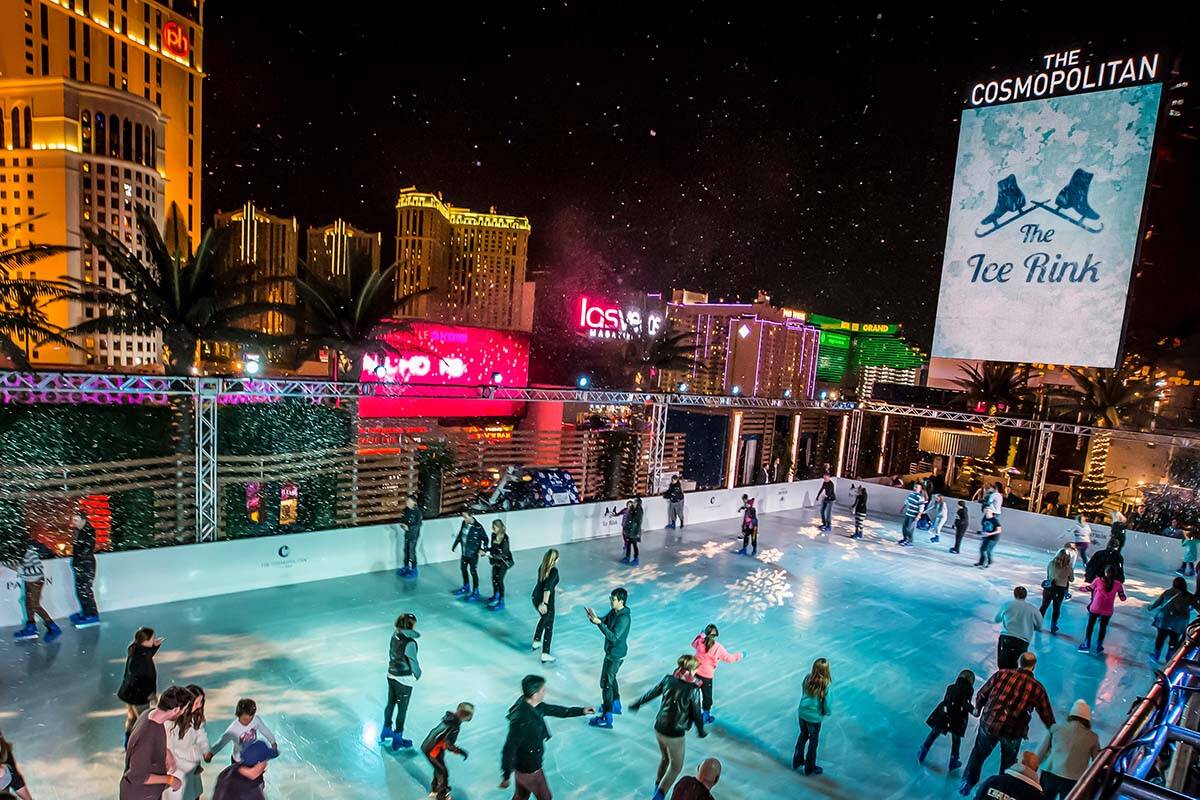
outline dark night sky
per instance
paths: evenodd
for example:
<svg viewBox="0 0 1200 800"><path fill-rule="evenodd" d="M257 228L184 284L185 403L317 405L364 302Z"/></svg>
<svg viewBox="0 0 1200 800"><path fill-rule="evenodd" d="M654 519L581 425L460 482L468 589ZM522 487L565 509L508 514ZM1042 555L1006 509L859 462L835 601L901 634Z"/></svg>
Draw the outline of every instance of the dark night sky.
<svg viewBox="0 0 1200 800"><path fill-rule="evenodd" d="M993 4L949 16L870 10L791 17L761 4L693 3L646 11L657 4L489 4L474 12L469 4L349 3L345 13L331 13L331 4L211 1L206 10L205 214L239 205L249 196L275 213L295 214L305 226L344 217L357 226L384 231L384 258L392 257L395 195L406 184L437 191L458 205L527 215L533 224L530 269L583 274L597 262L620 272L627 286L654 290L686 287L745 298L761 287L781 302L852 319L901 321L912 338L926 346L931 336L960 108L967 88L977 79L1027 71L1040 54L1078 46L1104 54L1133 54L1142 47L1188 49L1170 30L1188 27L1165 17L1147 24L1083 13L1074 5L1055 20L1049 4Z"/></svg>

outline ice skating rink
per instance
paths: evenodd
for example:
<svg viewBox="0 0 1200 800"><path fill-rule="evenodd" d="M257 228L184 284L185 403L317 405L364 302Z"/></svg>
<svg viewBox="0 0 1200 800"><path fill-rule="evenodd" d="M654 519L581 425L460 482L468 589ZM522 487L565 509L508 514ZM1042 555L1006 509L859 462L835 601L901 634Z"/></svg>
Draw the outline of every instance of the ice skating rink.
<svg viewBox="0 0 1200 800"><path fill-rule="evenodd" d="M550 703L598 706L601 636L584 617L584 604L604 610L611 587L628 587L634 624L620 682L626 704L661 679L708 621L717 623L727 649L749 651L744 663L722 665L716 675L716 721L705 740L687 735L687 773L706 756L719 757L725 768L714 795L721 800L800 797L889 798L957 797L958 773L947 775L949 738L938 740L924 768L914 758L930 711L960 669L972 668L982 681L995 669L996 610L1019 582L1038 600L1048 554L1001 541L991 570L975 570L976 542L970 538L956 557L918 530L916 548L899 548L895 520L872 517L864 541L848 539L850 518L841 508L830 536L818 535L815 509L763 515L758 559L734 554L737 520L645 533L639 567L621 565L618 537L563 546L554 664L543 667L529 648L536 615L528 600L541 551L519 551L508 579L509 607L500 614L450 597L459 580L457 562L425 566L416 582L381 573L104 614L100 628L66 632L57 643L14 643L6 630L0 648L0 722L36 799L115 798L122 764L122 705L115 697L132 631L145 624L167 638L157 658L160 685L198 683L208 690L209 737L214 743L229 722L238 697L252 697L280 740L282 754L267 770L268 796L287 800L425 797L431 772L418 750L392 752L376 743L385 698L387 653L394 618L403 610L418 614L423 677L414 694L405 733L416 742L460 700L476 703L477 713L459 738L470 760L448 755L455 800L509 797L498 788L506 709L518 697L520 677L531 672L547 675ZM1171 577L1132 569L1102 657L1075 652L1086 617L1082 592L1065 605L1060 635L1036 635L1037 671L1061 720L1076 697L1094 704L1096 729L1106 742L1151 678L1149 604ZM637 715L626 711L611 731L589 728L583 720L551 720L545 767L556 798L650 798L659 753L652 728L657 702ZM790 770L801 681L816 656L830 659L834 683L818 756L826 774L807 778ZM204 773L207 792L229 756L226 749ZM1035 716L1031 748L1044 732ZM482 589L490 589L487 566L480 565ZM964 762L976 728L973 720L963 751ZM998 749L984 773L996 770Z"/></svg>

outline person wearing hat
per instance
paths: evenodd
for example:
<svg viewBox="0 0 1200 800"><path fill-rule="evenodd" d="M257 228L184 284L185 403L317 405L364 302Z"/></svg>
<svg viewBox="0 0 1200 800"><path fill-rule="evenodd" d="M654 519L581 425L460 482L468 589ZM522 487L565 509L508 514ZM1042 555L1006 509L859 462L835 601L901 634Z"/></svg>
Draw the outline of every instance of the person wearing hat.
<svg viewBox="0 0 1200 800"><path fill-rule="evenodd" d="M213 795L213 800L265 800L263 775L266 769L268 761L277 757L279 753L263 740L256 740L244 746L241 756L241 762L232 764L224 769L218 776Z"/></svg>
<svg viewBox="0 0 1200 800"><path fill-rule="evenodd" d="M1056 800L1067 796L1100 750L1099 736L1091 729L1091 710L1086 702L1080 698L1073 704L1066 722L1054 724L1046 733L1037 751L1037 756L1042 765L1041 782L1046 800Z"/></svg>
<svg viewBox="0 0 1200 800"><path fill-rule="evenodd" d="M991 776L980 784L974 800L1041 800L1044 796L1038 777L1039 760L1037 755L1029 751L1024 751L1019 762L1001 774Z"/></svg>

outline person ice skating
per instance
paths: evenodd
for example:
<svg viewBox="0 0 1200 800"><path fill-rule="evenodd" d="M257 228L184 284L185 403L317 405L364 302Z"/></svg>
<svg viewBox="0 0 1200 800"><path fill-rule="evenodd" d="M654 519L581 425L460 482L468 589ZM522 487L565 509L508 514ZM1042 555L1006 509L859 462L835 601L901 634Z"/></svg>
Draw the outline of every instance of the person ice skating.
<svg viewBox="0 0 1200 800"><path fill-rule="evenodd" d="M829 688L832 681L828 660L819 658L814 661L810 672L802 682L802 697L798 710L800 732L795 747L791 768L795 770L803 766L805 775L820 775L824 770L816 764L816 753L823 718L831 714Z"/></svg>
<svg viewBox="0 0 1200 800"><path fill-rule="evenodd" d="M188 685L187 689L194 699L187 711L177 719L166 723L167 747L174 760L174 768L170 771L182 782L179 788L168 788L162 796L163 800L198 800L203 793L200 764L210 751L206 730L204 710L205 696L204 690L197 685Z"/></svg>
<svg viewBox="0 0 1200 800"><path fill-rule="evenodd" d="M410 494L406 499L406 504L399 524L404 534L404 553L403 566L397 573L403 577L414 578L418 576L417 550L423 518L423 513L415 495Z"/></svg>
<svg viewBox="0 0 1200 800"><path fill-rule="evenodd" d="M714 758L708 758L701 762L698 768L696 776L686 776L677 782L669 800L714 800L711 790L719 781L722 767L720 761Z"/></svg>
<svg viewBox="0 0 1200 800"><path fill-rule="evenodd" d="M1058 633L1061 607L1066 595L1067 590L1074 576L1073 555L1067 547L1062 547L1047 564L1046 577L1042 584L1043 590L1040 614L1044 620L1047 609L1053 606L1050 634Z"/></svg>
<svg viewBox="0 0 1200 800"><path fill-rule="evenodd" d="M532 648L535 652L541 648L541 661L548 664L556 660L550 653L555 616L555 597L560 575L556 567L559 557L559 550L549 549L544 555L537 574L537 580L532 595L532 602L539 615L539 620L535 629Z"/></svg>
<svg viewBox="0 0 1200 800"><path fill-rule="evenodd" d="M72 515L73 537L71 563L76 595L80 606L80 611L68 617L76 628L85 628L99 625L100 620L93 589L96 572L96 536L95 531L82 510L77 508Z"/></svg>
<svg viewBox="0 0 1200 800"><path fill-rule="evenodd" d="M984 512L990 509L994 517L998 518L1002 517L1003 505L1006 495L1006 490L1002 482L995 482L984 498Z"/></svg>
<svg viewBox="0 0 1200 800"><path fill-rule="evenodd" d="M389 661L387 677L387 699L384 711L384 721L379 738L382 743L389 744L393 750L412 747L412 741L403 737L408 709L413 691L422 674L418 656L420 634L415 628L418 619L413 613L403 613L395 619L394 630L389 645Z"/></svg>
<svg viewBox="0 0 1200 800"><path fill-rule="evenodd" d="M1027 751L1021 754L1020 762L1014 764L1000 774L988 777L979 787L975 800L1040 800L1044 797L1038 775L1039 759L1034 753Z"/></svg>
<svg viewBox="0 0 1200 800"><path fill-rule="evenodd" d="M678 659L676 668L673 673L663 677L659 683L631 704L630 708L635 712L654 699L661 696L662 700L654 725L661 756L656 775L655 788L652 800L664 800L682 769L685 756L685 733L695 724L700 739L706 737L700 699L700 689L695 677L698 660L694 655L683 655Z"/></svg>
<svg viewBox="0 0 1200 800"><path fill-rule="evenodd" d="M1195 532L1190 529L1184 529L1182 532L1181 545L1183 552L1181 567L1176 573L1186 578L1196 576L1196 566L1198 550L1200 546L1200 540Z"/></svg>
<svg viewBox="0 0 1200 800"><path fill-rule="evenodd" d="M924 505L924 499L919 489L919 484L914 482L908 495L906 496L902 512L902 537L898 543L902 546L908 547L913 545L913 538L918 519L923 511Z"/></svg>
<svg viewBox="0 0 1200 800"><path fill-rule="evenodd" d="M1077 515L1071 533L1075 548L1081 560L1086 567L1088 561L1087 554L1089 548L1092 542L1092 531L1090 525L1081 515Z"/></svg>
<svg viewBox="0 0 1200 800"><path fill-rule="evenodd" d="M165 723L176 720L190 709L194 699L184 687L171 686L158 697L154 708L144 711L138 718L129 737L125 751L124 769L119 786L119 800L161 800L165 786L176 790L182 786L180 779L170 774L174 761L168 752Z"/></svg>
<svg viewBox="0 0 1200 800"><path fill-rule="evenodd" d="M29 640L38 638L37 619L41 618L45 626L45 642L51 643L61 636L62 631L42 605L41 600L45 584L45 577L39 545L31 533L27 533L23 555L20 561L5 561L4 565L19 574L22 584L26 625L13 634L13 638L19 640Z"/></svg>
<svg viewBox="0 0 1200 800"><path fill-rule="evenodd" d="M969 522L969 516L966 504L964 500L958 500L956 514L954 524L954 531L955 539L954 544L949 550L950 553L956 554L960 553L962 541L966 533Z"/></svg>
<svg viewBox="0 0 1200 800"><path fill-rule="evenodd" d="M973 671L964 668L953 683L947 686L942 700L927 718L926 723L931 729L929 734L918 750L918 762L923 763L934 742L942 735L947 733L951 734L951 751L948 770L953 771L961 766L960 754L961 742L966 733L968 719L973 709L972 699L976 677Z"/></svg>
<svg viewBox="0 0 1200 800"><path fill-rule="evenodd" d="M668 523L666 528L675 529L677 522L680 529L684 526L684 493L679 475L673 475L667 489L662 496L668 500Z"/></svg>
<svg viewBox="0 0 1200 800"><path fill-rule="evenodd" d="M1035 711L1048 729L1056 722L1046 691L1033 675L1037 662L1036 656L1029 651L1021 655L1019 669L1000 669L987 680L976 695L974 713L981 717L974 743L968 758L959 794L967 797L979 781L982 767L999 743L1001 749L1000 772L1016 763L1022 741L1028 736L1031 717Z"/></svg>
<svg viewBox="0 0 1200 800"><path fill-rule="evenodd" d="M452 553L461 546L460 567L463 584L460 588L453 591L454 595L459 596L468 601L476 601L480 599L478 591L479 580L477 568L480 551L487 551L488 537L483 527L469 510L461 513L462 523L452 546Z"/></svg>
<svg viewBox="0 0 1200 800"><path fill-rule="evenodd" d="M127 657L122 682L117 693L118 698L126 705L126 716L124 730L127 745L134 725L141 714L155 704L157 692L157 675L154 657L163 643L163 639L155 636L155 630L143 626L135 632L132 643L127 647Z"/></svg>
<svg viewBox="0 0 1200 800"><path fill-rule="evenodd" d="M993 562L993 553L1003 531L998 518L990 507L984 513L984 517L981 523L981 540L979 561L974 565L979 568L989 568Z"/></svg>
<svg viewBox="0 0 1200 800"><path fill-rule="evenodd" d="M853 496L853 506L852 506L855 529L852 538L857 539L863 539L863 526L866 518L867 510L867 501L868 497L865 485L858 485L854 491Z"/></svg>
<svg viewBox="0 0 1200 800"><path fill-rule="evenodd" d="M264 774L269 760L279 757L278 750L260 739L247 744L242 753L242 760L231 764L218 775L212 800L265 800Z"/></svg>
<svg viewBox="0 0 1200 800"><path fill-rule="evenodd" d="M521 682L522 695L507 712L508 730L501 757L502 779L498 787L507 790L514 775L516 784L512 800L526 800L532 795L538 800L551 800L551 794L542 767L545 742L551 737L544 717L566 718L583 716L594 713L595 709L590 707L566 707L545 703L546 679L537 675L526 675Z"/></svg>
<svg viewBox="0 0 1200 800"><path fill-rule="evenodd" d="M1192 610L1200 611L1200 600L1188 590L1186 580L1182 577L1175 577L1172 583L1172 587L1166 590L1149 606L1149 610L1157 610L1153 620L1153 626L1156 630L1156 637L1151 656L1152 660L1158 661L1164 644L1168 645L1166 657L1177 648L1185 635Z"/></svg>
<svg viewBox="0 0 1200 800"><path fill-rule="evenodd" d="M820 507L821 523L820 530L827 532L831 531L832 517L832 510L836 498L835 485L830 473L826 471L823 476L821 486L814 500L820 501Z"/></svg>
<svg viewBox="0 0 1200 800"><path fill-rule="evenodd" d="M752 555L757 555L757 543L759 523L754 498L742 495L742 504L739 510L742 515L741 527L742 535L742 546L738 553L743 555L747 555L747 547L752 546Z"/></svg>
<svg viewBox="0 0 1200 800"><path fill-rule="evenodd" d="M1067 796L1100 750L1099 736L1091 729L1091 710L1084 700L1076 700L1072 707L1066 722L1054 724L1046 733L1036 753L1041 763L1041 784L1046 800L1058 800Z"/></svg>
<svg viewBox="0 0 1200 800"><path fill-rule="evenodd" d="M493 595L488 601L487 606L490 610L499 611L504 610L505 576L508 570L514 565L514 561L505 524L497 519L492 522L492 538L488 547L489 561L491 568Z"/></svg>
<svg viewBox="0 0 1200 800"><path fill-rule="evenodd" d="M233 745L232 762L241 762L244 749L253 742L264 741L271 750L278 751L278 744L274 735L257 713L257 704L253 699L245 698L238 701L235 708L235 717L216 744L205 757L206 763L228 743Z"/></svg>
<svg viewBox="0 0 1200 800"><path fill-rule="evenodd" d="M1090 583L1105 574L1110 566L1114 568L1114 576L1116 580L1123 581L1125 576L1124 571L1124 559L1120 549L1119 542L1111 537L1106 544L1105 548L1096 553L1087 561L1085 569L1085 582Z"/></svg>
<svg viewBox="0 0 1200 800"><path fill-rule="evenodd" d="M1079 652L1087 652L1091 649L1092 634L1097 621L1099 621L1099 629L1095 653L1103 654L1103 644L1109 622L1114 611L1115 600L1119 597L1122 602L1127 600L1123 585L1115 576L1115 567L1111 565L1105 569L1104 576L1084 585L1081 590L1091 592L1092 598L1088 605L1089 616L1084 639L1078 648Z"/></svg>
<svg viewBox="0 0 1200 800"><path fill-rule="evenodd" d="M615 588L610 595L611 610L601 619L591 607L585 609L589 621L597 627L604 637L604 656L600 678L602 701L601 712L588 723L594 727L612 728L614 714L622 713L617 674L627 654L627 640L631 624L631 611L626 606L628 594L624 588Z"/></svg>
<svg viewBox="0 0 1200 800"><path fill-rule="evenodd" d="M469 753L456 745L462 723L472 720L474 712L474 704L463 702L459 704L454 712L446 711L440 723L430 730L422 743L421 750L433 768L433 776L431 788L431 796L435 796L438 800L450 800L450 789L448 770L444 758L447 752L459 755L466 761Z"/></svg>
<svg viewBox="0 0 1200 800"><path fill-rule="evenodd" d="M19 798L19 800L32 800L32 795L16 762L12 745L0 732L0 792L10 792L9 797Z"/></svg>
<svg viewBox="0 0 1200 800"><path fill-rule="evenodd" d="M1110 542L1116 539L1117 545L1117 551L1122 551L1126 543L1127 535L1127 519L1120 511L1113 511L1111 515L1110 534Z"/></svg>
<svg viewBox="0 0 1200 800"><path fill-rule="evenodd" d="M619 513L622 517L622 533L624 549L623 563L638 565L640 557L639 547L644 510L642 505L641 498L635 498L626 502L626 507Z"/></svg>
<svg viewBox="0 0 1200 800"><path fill-rule="evenodd" d="M693 639L691 644L698 662L698 667L693 671L700 685L702 698L702 711L705 723L710 724L715 721L711 712L713 707L713 688L716 669L721 662L730 663L737 663L745 657L745 652L730 654L717 640L719 631L716 625L711 623Z"/></svg>
<svg viewBox="0 0 1200 800"><path fill-rule="evenodd" d="M940 532L948 520L949 516L949 509L942 494L934 494L930 502L927 513L931 521L931 534L930 543L936 543L940 541Z"/></svg>
<svg viewBox="0 0 1200 800"><path fill-rule="evenodd" d="M1005 603L996 614L994 621L1002 625L997 647L998 669L1016 669L1020 655L1027 651L1034 631L1042 631L1042 617L1037 608L1027 601L1027 589L1023 586L1018 586L1013 589L1013 599Z"/></svg>

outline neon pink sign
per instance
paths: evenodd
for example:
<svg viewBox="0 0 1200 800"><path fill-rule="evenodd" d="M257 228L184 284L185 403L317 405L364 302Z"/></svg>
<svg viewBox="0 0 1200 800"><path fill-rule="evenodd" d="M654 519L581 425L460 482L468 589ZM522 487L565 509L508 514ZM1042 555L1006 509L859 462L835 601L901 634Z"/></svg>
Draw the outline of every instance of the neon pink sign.
<svg viewBox="0 0 1200 800"><path fill-rule="evenodd" d="M637 308L627 308L623 309L621 305L605 300L581 296L578 301L575 319L577 329L591 338L612 339L627 339L640 332L643 326L642 311ZM654 336L662 329L662 318L658 313L647 312L645 324L647 335Z"/></svg>

